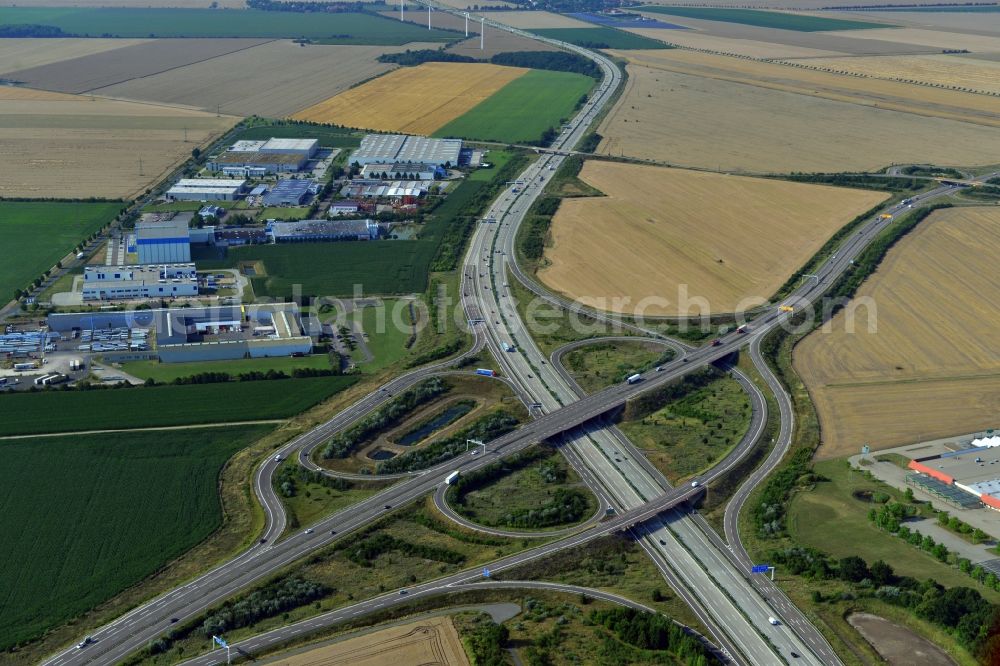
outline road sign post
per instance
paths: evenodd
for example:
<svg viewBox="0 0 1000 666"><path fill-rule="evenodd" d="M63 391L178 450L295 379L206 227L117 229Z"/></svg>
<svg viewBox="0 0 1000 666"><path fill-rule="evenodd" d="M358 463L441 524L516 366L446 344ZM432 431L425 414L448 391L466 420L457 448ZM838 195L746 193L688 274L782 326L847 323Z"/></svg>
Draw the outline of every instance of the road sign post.
<svg viewBox="0 0 1000 666"><path fill-rule="evenodd" d="M213 641L220 647L225 649L227 653L227 664L231 664L231 649L228 643L221 637L213 635Z"/></svg>

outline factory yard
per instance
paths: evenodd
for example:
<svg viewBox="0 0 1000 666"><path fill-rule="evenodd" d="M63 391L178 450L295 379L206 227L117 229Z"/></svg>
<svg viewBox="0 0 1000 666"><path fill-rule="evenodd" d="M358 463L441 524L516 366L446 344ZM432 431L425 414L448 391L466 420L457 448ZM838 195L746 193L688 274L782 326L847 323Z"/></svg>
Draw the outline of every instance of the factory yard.
<svg viewBox="0 0 1000 666"><path fill-rule="evenodd" d="M892 163L932 163L944 165L990 164L996 162L1000 139L995 129L1000 123L1000 102L995 97L915 85L822 72L780 64L678 50L614 52L629 60L629 78L621 99L597 130L604 138L597 152L659 160L675 165L750 172L831 171L878 169ZM913 140L925 136L948 136L947 142Z"/></svg>
<svg viewBox="0 0 1000 666"><path fill-rule="evenodd" d="M131 197L158 181L190 155L192 149L219 135L233 125L237 119L192 110L0 86L0 153L5 157L0 163L0 196L44 198Z"/></svg>
<svg viewBox="0 0 1000 666"><path fill-rule="evenodd" d="M103 96L183 105L226 114L246 116L286 117L323 100L358 83L393 69L395 65L377 62L377 57L384 53L401 51L404 47L313 45L303 48L290 40L269 42L153 75L137 77L125 82L101 88L95 92ZM430 44L410 43L405 48L429 48Z"/></svg>
<svg viewBox="0 0 1000 666"><path fill-rule="evenodd" d="M355 635L322 647L302 651L267 662L279 666L385 666L392 664L399 666L422 664L439 664L451 666L468 666L469 662L453 623L449 617L434 617L411 623L399 625Z"/></svg>
<svg viewBox="0 0 1000 666"><path fill-rule="evenodd" d="M580 177L607 196L564 200L551 225L552 246L545 253L546 264L537 275L545 285L594 307L629 313L642 303L645 315L696 314L705 307L713 313L731 312L739 306L755 306L767 299L842 226L887 197L882 193L655 167L593 161L585 163ZM690 309L681 302L683 293L696 300ZM616 305L613 299L625 297L628 301Z"/></svg>
<svg viewBox="0 0 1000 666"><path fill-rule="evenodd" d="M1000 406L1000 358L995 343L995 321L988 315L1000 294L990 266L1000 243L1000 211L993 208L960 208L936 211L890 251L874 276L863 284L857 296L873 299L878 311L857 308L853 334L845 331L845 312L833 318L831 332L816 331L799 344L794 353L794 366L808 387L820 419L823 440L817 455L828 458L856 452L864 442L878 450L914 441L947 436L993 426ZM869 321L878 326L876 334L868 334Z"/></svg>
<svg viewBox="0 0 1000 666"><path fill-rule="evenodd" d="M425 63L413 68L403 68L337 95L295 114L293 119L338 124L351 127L416 134L431 134L444 125L467 112L512 81L527 73L527 69L483 64L452 63Z"/></svg>

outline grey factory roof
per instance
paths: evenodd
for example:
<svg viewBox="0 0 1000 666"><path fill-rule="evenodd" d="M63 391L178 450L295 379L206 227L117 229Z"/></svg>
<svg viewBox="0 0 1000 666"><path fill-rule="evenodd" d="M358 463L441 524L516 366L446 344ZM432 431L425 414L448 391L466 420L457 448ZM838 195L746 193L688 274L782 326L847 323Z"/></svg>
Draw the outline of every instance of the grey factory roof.
<svg viewBox="0 0 1000 666"><path fill-rule="evenodd" d="M360 146L351 156L351 161L361 164L410 162L440 165L446 163L457 164L463 141L456 139L435 139L395 134L371 134L365 136Z"/></svg>

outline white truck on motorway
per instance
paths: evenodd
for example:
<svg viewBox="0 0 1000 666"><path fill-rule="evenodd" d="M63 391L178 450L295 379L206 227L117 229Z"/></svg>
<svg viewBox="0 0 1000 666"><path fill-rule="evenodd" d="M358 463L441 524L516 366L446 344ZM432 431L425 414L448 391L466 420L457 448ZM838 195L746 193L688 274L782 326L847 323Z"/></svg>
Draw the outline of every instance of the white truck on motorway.
<svg viewBox="0 0 1000 666"><path fill-rule="evenodd" d="M445 479L446 485L453 485L457 480L459 478L460 472L457 470L450 473Z"/></svg>
<svg viewBox="0 0 1000 666"><path fill-rule="evenodd" d="M627 384L636 384L642 380L642 375L637 373L630 376L626 379Z"/></svg>

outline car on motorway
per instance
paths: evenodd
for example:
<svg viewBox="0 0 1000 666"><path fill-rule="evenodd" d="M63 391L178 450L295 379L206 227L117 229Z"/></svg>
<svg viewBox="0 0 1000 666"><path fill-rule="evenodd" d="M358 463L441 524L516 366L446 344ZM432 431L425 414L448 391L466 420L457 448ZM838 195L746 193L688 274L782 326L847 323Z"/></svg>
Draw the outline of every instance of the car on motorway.
<svg viewBox="0 0 1000 666"><path fill-rule="evenodd" d="M95 642L92 636L86 636L83 640L79 642L76 646L78 649L82 649Z"/></svg>
<svg viewBox="0 0 1000 666"><path fill-rule="evenodd" d="M307 528L304 533L308 535L314 533L314 529L310 528Z"/></svg>
<svg viewBox="0 0 1000 666"><path fill-rule="evenodd" d="M283 459L281 455L277 455L274 457L274 461L277 462L281 462Z"/></svg>
<svg viewBox="0 0 1000 666"><path fill-rule="evenodd" d="M700 486L700 481L696 480L693 480L690 485L692 486L690 487L696 487Z"/></svg>
<svg viewBox="0 0 1000 666"><path fill-rule="evenodd" d="M337 531L335 530L331 530L330 533L332 535L336 535L337 533Z"/></svg>
<svg viewBox="0 0 1000 666"><path fill-rule="evenodd" d="M266 538L263 538L259 539L259 541L260 544L264 544L268 541L267 540Z"/></svg>
<svg viewBox="0 0 1000 666"><path fill-rule="evenodd" d="M661 545L666 545L666 543L664 539L659 539L660 546Z"/></svg>
<svg viewBox="0 0 1000 666"><path fill-rule="evenodd" d="M171 624L175 624L175 623L179 622L179 618L177 617L171 617L169 621L170 621Z"/></svg>
<svg viewBox="0 0 1000 666"><path fill-rule="evenodd" d="M405 589L401 589L399 592L399 595L402 596L409 594L407 593L409 592Z"/></svg>
<svg viewBox="0 0 1000 666"><path fill-rule="evenodd" d="M771 615L768 619L769 623L774 626L778 626L780 624L779 620L772 616Z"/></svg>
<svg viewBox="0 0 1000 666"><path fill-rule="evenodd" d="M390 504L385 504L384 507L385 510L388 510L392 508Z"/></svg>

